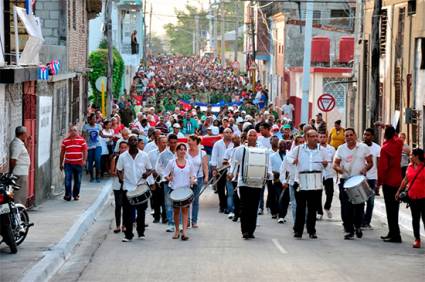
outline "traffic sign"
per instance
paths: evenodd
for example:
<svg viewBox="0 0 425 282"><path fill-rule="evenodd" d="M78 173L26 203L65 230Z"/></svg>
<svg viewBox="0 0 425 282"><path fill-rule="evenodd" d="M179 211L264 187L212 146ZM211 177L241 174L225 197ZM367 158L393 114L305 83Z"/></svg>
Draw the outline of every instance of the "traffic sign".
<svg viewBox="0 0 425 282"><path fill-rule="evenodd" d="M336 104L336 102L335 98L331 94L325 93L320 96L317 101L317 105L320 110L324 112L329 112L333 110Z"/></svg>
<svg viewBox="0 0 425 282"><path fill-rule="evenodd" d="M96 80L95 84L96 88L98 91L102 91L102 82L105 88L106 87L107 79L105 76L101 76Z"/></svg>

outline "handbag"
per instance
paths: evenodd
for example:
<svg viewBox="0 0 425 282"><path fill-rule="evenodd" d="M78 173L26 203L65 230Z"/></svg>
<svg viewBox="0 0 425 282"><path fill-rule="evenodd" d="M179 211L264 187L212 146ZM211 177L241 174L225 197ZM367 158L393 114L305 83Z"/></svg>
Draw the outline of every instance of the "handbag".
<svg viewBox="0 0 425 282"><path fill-rule="evenodd" d="M409 196L408 198L408 193L409 187L413 185L416 179L424 168L425 166L425 165L423 165L415 176L411 182L412 183L408 183L404 189L402 189L399 195L399 200L404 203L409 203L410 201Z"/></svg>

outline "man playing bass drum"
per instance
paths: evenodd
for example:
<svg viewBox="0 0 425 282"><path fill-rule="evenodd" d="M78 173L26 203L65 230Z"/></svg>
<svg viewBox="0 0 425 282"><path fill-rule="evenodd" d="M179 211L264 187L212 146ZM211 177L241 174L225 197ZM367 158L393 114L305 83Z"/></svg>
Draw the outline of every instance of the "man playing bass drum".
<svg viewBox="0 0 425 282"><path fill-rule="evenodd" d="M239 166L238 173L238 186L240 197L240 213L242 237L245 239L250 239L255 238L254 233L256 228L257 214L262 188L268 177L272 174L270 161L267 150L261 148L257 148L257 135L256 130L252 129L248 131L247 140L249 144L240 146L235 150L230 169L230 172L235 171L235 167ZM253 170L255 170L255 176L249 174ZM232 179L233 175L228 173L228 178ZM255 154L258 156L253 156ZM256 176L261 175L261 177Z"/></svg>

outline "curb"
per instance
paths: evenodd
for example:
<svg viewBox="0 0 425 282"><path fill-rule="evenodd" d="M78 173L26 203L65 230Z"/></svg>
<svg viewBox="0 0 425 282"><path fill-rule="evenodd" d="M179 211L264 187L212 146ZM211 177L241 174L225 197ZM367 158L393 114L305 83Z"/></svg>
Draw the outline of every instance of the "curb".
<svg viewBox="0 0 425 282"><path fill-rule="evenodd" d="M46 255L30 269L25 274L21 281L30 282L47 281L52 278L64 263L71 253L74 248L79 242L83 236L91 226L102 209L108 202L112 184L112 179L109 179L105 184L95 201L78 219L72 226L61 240L52 249L45 253Z"/></svg>

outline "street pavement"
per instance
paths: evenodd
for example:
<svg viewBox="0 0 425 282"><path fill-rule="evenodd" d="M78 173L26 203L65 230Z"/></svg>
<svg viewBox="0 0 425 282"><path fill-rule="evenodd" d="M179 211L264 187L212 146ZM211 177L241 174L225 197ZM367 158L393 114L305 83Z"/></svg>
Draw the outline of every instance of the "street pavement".
<svg viewBox="0 0 425 282"><path fill-rule="evenodd" d="M425 249L413 249L411 231L402 235L404 242L400 244L384 243L378 237L387 233L386 225L375 217L372 223L375 229L364 231L364 238L350 241L343 240L343 230L339 215L339 198L334 195L333 208L334 220L325 219L317 223L318 240L311 240L304 234L303 240L297 240L292 237L292 221L288 212L288 222L280 225L267 214L259 216L259 226L255 234L256 239L242 240L239 223L233 223L224 215L217 212L217 195L207 190L201 197L200 228L189 230L190 241L171 240L172 234L165 232L166 225L152 223L152 217L147 215L148 227L145 240L135 240L129 243L120 242L124 235L112 233L113 219L113 205L108 205L72 255L50 281L213 281L397 281L424 281L425 273ZM402 209L402 213L407 214L406 210Z"/></svg>
<svg viewBox="0 0 425 282"><path fill-rule="evenodd" d="M111 188L111 180L102 180L101 184L95 183L90 183L84 178L81 189L80 200L67 202L62 199L63 194L58 195L52 199L46 201L39 206L29 210L30 221L34 223L34 226L30 228L27 238L18 248L18 253L14 255L9 254L9 249L7 245L3 244L0 245L0 282L20 281L28 272L32 271L33 277L33 281L43 281L47 273L51 272L53 267L66 257L84 233L84 229L82 225L71 227L80 220L85 220L90 226L90 209L99 197L102 192L108 192L107 197ZM46 273L37 273L38 277L35 277L35 271L45 271ZM41 261L46 263L41 266ZM94 216L93 211L91 216Z"/></svg>

